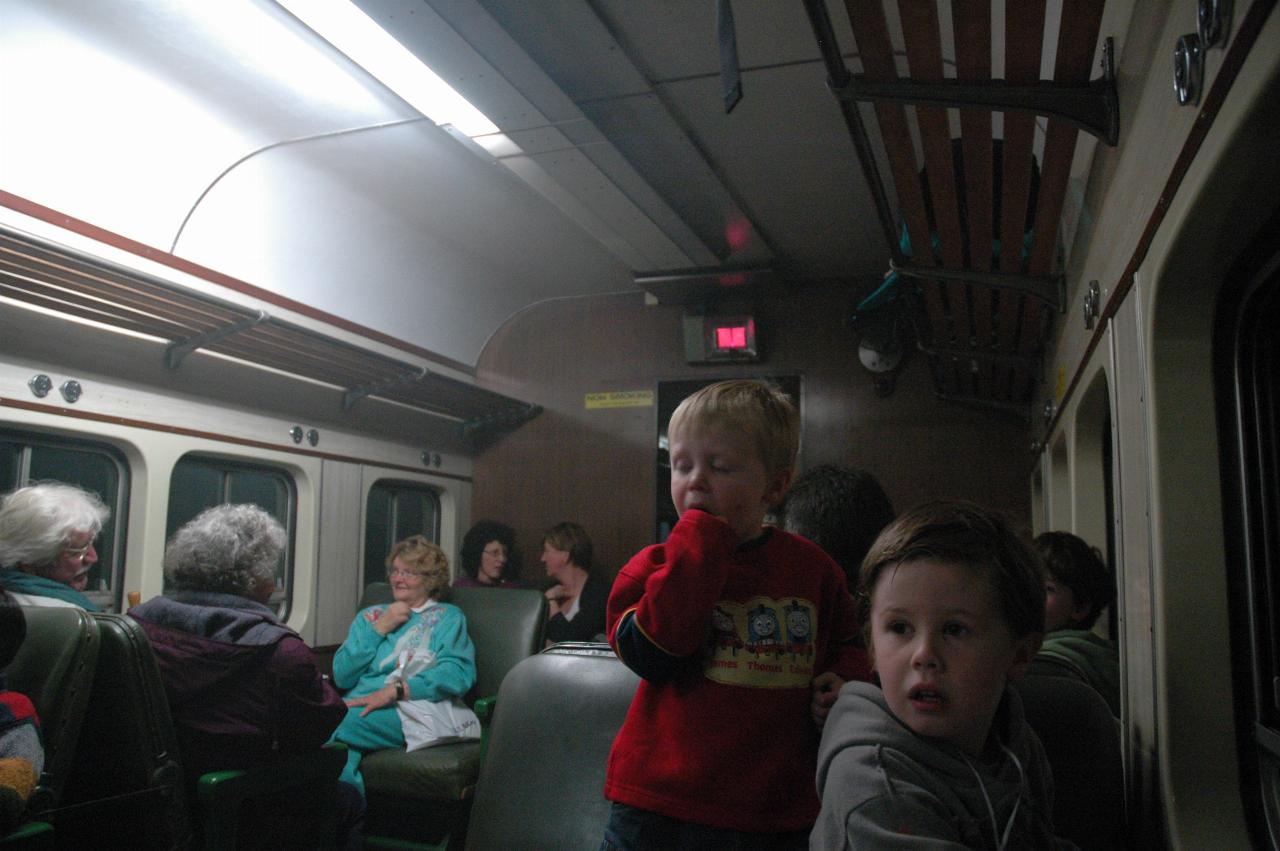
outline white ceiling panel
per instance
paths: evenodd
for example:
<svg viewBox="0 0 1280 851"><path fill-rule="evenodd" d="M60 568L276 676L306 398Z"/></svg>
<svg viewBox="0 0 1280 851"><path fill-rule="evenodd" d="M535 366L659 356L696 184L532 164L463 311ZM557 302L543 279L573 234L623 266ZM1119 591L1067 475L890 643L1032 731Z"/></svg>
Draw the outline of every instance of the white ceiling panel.
<svg viewBox="0 0 1280 851"><path fill-rule="evenodd" d="M278 147L247 162L226 177L195 212L176 250L180 255L380 331L408 340L465 363L474 363L486 339L477 330L494 329L527 304L547 298L630 287L630 272L612 255L505 170L472 154L439 128L425 122Z"/></svg>

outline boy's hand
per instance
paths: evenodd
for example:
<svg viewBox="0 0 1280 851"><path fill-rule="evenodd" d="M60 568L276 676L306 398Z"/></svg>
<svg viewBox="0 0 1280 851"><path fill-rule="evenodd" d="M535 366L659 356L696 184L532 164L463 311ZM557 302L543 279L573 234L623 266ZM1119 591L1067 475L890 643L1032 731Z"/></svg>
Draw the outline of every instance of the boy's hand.
<svg viewBox="0 0 1280 851"><path fill-rule="evenodd" d="M820 674L812 680L813 695L811 706L811 715L817 727L822 729L832 706L833 706L845 681L833 671L827 671Z"/></svg>

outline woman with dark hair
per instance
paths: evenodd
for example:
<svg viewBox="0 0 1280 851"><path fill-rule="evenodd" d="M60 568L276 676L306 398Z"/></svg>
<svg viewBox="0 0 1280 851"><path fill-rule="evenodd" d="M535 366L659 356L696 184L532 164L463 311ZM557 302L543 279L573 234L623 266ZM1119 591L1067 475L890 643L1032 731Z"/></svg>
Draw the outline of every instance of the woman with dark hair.
<svg viewBox="0 0 1280 851"><path fill-rule="evenodd" d="M604 634L609 584L591 572L592 548L590 537L580 525L570 522L562 522L548 529L544 535L541 560L554 583L545 593L549 608L545 634L548 645L568 641L591 641Z"/></svg>
<svg viewBox="0 0 1280 851"><path fill-rule="evenodd" d="M515 532L509 525L489 520L481 520L472 526L464 537L460 553L460 565L463 572L456 577L453 583L455 587L492 587L523 588L529 586L519 579L520 562L515 543Z"/></svg>

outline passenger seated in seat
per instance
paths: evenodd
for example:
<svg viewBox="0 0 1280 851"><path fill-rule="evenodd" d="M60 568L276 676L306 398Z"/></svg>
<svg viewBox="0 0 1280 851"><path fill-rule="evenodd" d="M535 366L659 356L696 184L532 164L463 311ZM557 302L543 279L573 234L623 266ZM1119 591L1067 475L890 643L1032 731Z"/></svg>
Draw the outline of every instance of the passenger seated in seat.
<svg viewBox="0 0 1280 851"><path fill-rule="evenodd" d="M804 473L791 485L784 502L777 513L785 530L814 542L836 561L844 573L850 590L857 588L857 572L865 555L879 533L894 517L892 505L876 478L866 471L833 465L821 465ZM843 684L831 671L815 680L814 718L822 725ZM858 646L863 646L859 635Z"/></svg>
<svg viewBox="0 0 1280 851"><path fill-rule="evenodd" d="M339 693L323 678L309 647L265 605L275 588L274 571L286 541L284 529L270 514L254 505L223 504L206 510L175 532L165 548L164 567L170 595L149 600L129 611L147 634L158 663L176 730L185 776L192 788L201 775L214 770L255 768L321 748L347 712ZM357 794L339 784L341 846L358 847L363 803Z"/></svg>
<svg viewBox="0 0 1280 851"><path fill-rule="evenodd" d="M610 587L607 581L592 572L592 543L585 529L576 523L562 522L545 531L541 559L553 584L544 592L548 603L548 618L545 629L546 645L562 642L598 640L604 634L606 610Z"/></svg>
<svg viewBox="0 0 1280 851"><path fill-rule="evenodd" d="M671 417L669 435L672 470L671 497L681 517L665 543L641 550L620 572L609 600L609 639L620 658L643 678L610 754L604 795L613 802L602 848L635 851L674 848L805 849L818 806L813 784L818 733L813 702L818 678L828 674L839 680L870 677L867 657L855 644L858 629L851 597L839 567L813 543L763 523L765 512L783 496L791 476L798 443L798 415L784 394L763 382L738 380L711 385L684 400Z"/></svg>
<svg viewBox="0 0 1280 851"><path fill-rule="evenodd" d="M332 738L349 746L348 762L342 777L364 792L364 784L358 766L363 753L388 748L417 748L433 743L427 738L442 727L448 727L446 739L479 738L479 721L460 699L474 684L476 673L473 647L462 610L444 601L448 593L449 565L443 550L419 534L397 543L385 560L394 603L366 608L357 613L347 638L334 656L334 682L346 693L347 714Z"/></svg>
<svg viewBox="0 0 1280 851"><path fill-rule="evenodd" d="M0 836L6 835L21 823L26 804L43 770L44 756L37 715L30 699L25 695L8 690L4 674L0 672ZM26 637L26 622L22 609L7 591L0 592L0 671L9 667Z"/></svg>
<svg viewBox="0 0 1280 851"><path fill-rule="evenodd" d="M892 504L878 481L871 473L849 467L826 464L807 470L792 484L778 515L784 529L818 544L844 571L850 589L856 588L859 568L868 550L880 532L895 517Z"/></svg>
<svg viewBox="0 0 1280 851"><path fill-rule="evenodd" d="M0 581L20 605L73 607L93 611L99 610L84 594L91 568L99 558L93 543L111 513L97 495L73 486L56 482L42 482L16 490L3 498L0 515Z"/></svg>
<svg viewBox="0 0 1280 851"><path fill-rule="evenodd" d="M1120 716L1118 651L1115 644L1094 633L1092 629L1102 612L1115 600L1115 583L1099 550L1073 534L1065 532L1046 532L1037 537L1032 544L1045 564L1046 606L1046 637L1028 673L1037 675L1064 676L1080 680L1103 696L1115 717Z"/></svg>
<svg viewBox="0 0 1280 851"><path fill-rule="evenodd" d="M1044 589L1039 561L998 514L965 502L935 502L907 511L881 533L861 567L859 601L880 686L850 682L842 690L825 726L818 758L817 781L823 807L811 839L812 849L940 847L940 843L978 849L1075 847L1054 837L1052 822L1052 779L1042 746L1024 719L1021 701L1007 681L1025 671L1038 648L1044 624Z"/></svg>
<svg viewBox="0 0 1280 851"><path fill-rule="evenodd" d="M519 555L515 545L515 532L509 525L482 519L474 524L465 535L460 552L460 566L463 572L454 580L454 587L525 588L529 585L519 579L520 569Z"/></svg>

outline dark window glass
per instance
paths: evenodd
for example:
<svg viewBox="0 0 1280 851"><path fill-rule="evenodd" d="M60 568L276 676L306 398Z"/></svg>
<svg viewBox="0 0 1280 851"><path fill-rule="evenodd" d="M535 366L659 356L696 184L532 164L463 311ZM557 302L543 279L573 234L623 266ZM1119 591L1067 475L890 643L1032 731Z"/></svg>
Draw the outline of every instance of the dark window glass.
<svg viewBox="0 0 1280 851"><path fill-rule="evenodd" d="M207 508L225 503L248 503L255 504L275 517L286 530L286 547L277 564L275 572L276 588L269 603L282 618L287 617L293 578L293 550L295 507L295 489L292 477L286 472L277 468L248 464L201 456L185 456L176 464L172 473L166 529L166 539L179 528ZM171 589L167 580L165 586L166 593Z"/></svg>
<svg viewBox="0 0 1280 851"><path fill-rule="evenodd" d="M223 497L223 472L215 467L184 458L174 468L171 479L165 537L167 541L178 528L204 510L225 501Z"/></svg>
<svg viewBox="0 0 1280 851"><path fill-rule="evenodd" d="M1240 751L1245 803L1258 847L1275 847L1280 841L1280 521L1280 346L1280 336L1274 332L1280 320L1280 256L1274 247L1280 243L1280 217L1277 213L1227 280L1215 342L1215 360L1223 475L1223 515L1227 552L1227 580L1232 596L1232 654L1237 706L1241 708Z"/></svg>
<svg viewBox="0 0 1280 851"><path fill-rule="evenodd" d="M22 445L16 442L0 441L0 492L7 492L15 488L20 480L19 474Z"/></svg>
<svg viewBox="0 0 1280 851"><path fill-rule="evenodd" d="M364 566L364 584L386 580L385 558L395 543L416 534L420 534L434 542L439 541L440 504L436 491L428 486L410 482L390 480L378 480L369 491L366 512Z"/></svg>
<svg viewBox="0 0 1280 851"><path fill-rule="evenodd" d="M85 593L94 603L105 610L118 611L123 567L123 531L127 525L122 518L127 515L128 470L122 457L112 447L88 442L65 440L20 432L0 431L0 492L7 492L34 482L57 481L77 486L98 495L110 510L110 515L94 545L100 559L90 571Z"/></svg>

